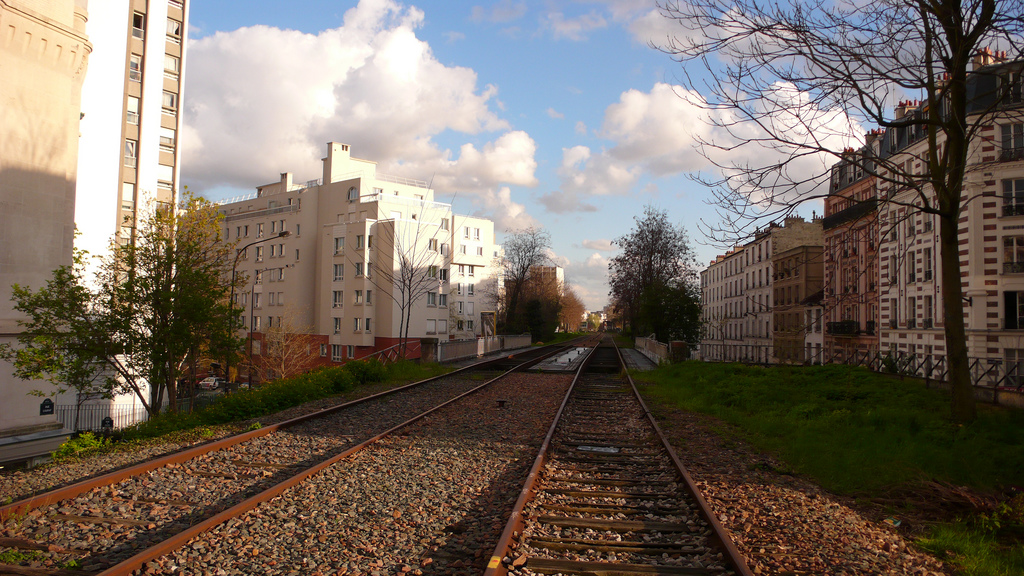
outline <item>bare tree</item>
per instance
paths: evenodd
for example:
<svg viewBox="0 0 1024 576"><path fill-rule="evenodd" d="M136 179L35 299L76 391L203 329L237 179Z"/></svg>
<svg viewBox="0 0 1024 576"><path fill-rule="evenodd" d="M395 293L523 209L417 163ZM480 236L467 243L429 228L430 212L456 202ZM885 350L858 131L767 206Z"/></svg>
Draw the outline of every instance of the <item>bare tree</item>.
<svg viewBox="0 0 1024 576"><path fill-rule="evenodd" d="M792 212L801 203L827 195L828 165L843 158L843 154L894 190L910 190L909 200L883 199L938 218L945 338L952 395L952 414L957 421L973 420L975 411L967 354L957 226L965 207L982 193L963 197L966 171L983 166L970 158L970 149L1000 110L1000 104L1020 82L1020 66L972 66L981 49L993 46L1013 49L1007 60L1020 60L1024 18L1024 4L1016 0L830 2L795 0L766 4L750 0L681 0L662 3L663 13L679 23L683 31L661 48L684 64L704 67L710 74L686 77L687 98L706 109L716 137L701 140L702 154L721 170L722 177L700 180L713 189L724 224L708 227L711 236L730 244L766 221ZM849 150L861 149L859 136L869 127L878 127L895 136L909 135L925 144L900 154L869 155ZM892 110L894 100L923 95L922 102L910 113L896 118ZM740 156L757 159L753 164L730 161Z"/></svg>
<svg viewBox="0 0 1024 576"><path fill-rule="evenodd" d="M295 315L286 313L282 318L286 320L263 331L260 354L254 357L253 363L261 381L265 381L280 378L285 379L311 371L319 365L319 343L311 326L300 326L289 320Z"/></svg>
<svg viewBox="0 0 1024 576"><path fill-rule="evenodd" d="M417 302L431 293L440 299L448 271L444 257L451 255L453 219L450 209L439 213L427 213L422 202L418 213L412 214L410 220L391 218L378 220L377 246L372 247L376 255L374 268L368 263L366 274L377 288L379 297L384 296L393 301L399 311L399 323L400 353L404 356L410 329L412 310Z"/></svg>
<svg viewBox="0 0 1024 576"><path fill-rule="evenodd" d="M494 266L502 271L502 276L500 289L504 289L505 319L506 327L512 330L522 330L525 326L520 316L520 305L531 274L531 269L549 263L548 251L551 244L550 235L542 229L531 227L522 230L510 231L503 244L503 253Z"/></svg>

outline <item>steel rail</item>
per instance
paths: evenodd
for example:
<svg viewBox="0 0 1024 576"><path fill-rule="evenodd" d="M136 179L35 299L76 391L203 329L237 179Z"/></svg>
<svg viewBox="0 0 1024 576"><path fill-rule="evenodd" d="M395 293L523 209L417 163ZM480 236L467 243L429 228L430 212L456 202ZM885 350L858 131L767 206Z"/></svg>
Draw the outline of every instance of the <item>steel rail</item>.
<svg viewBox="0 0 1024 576"><path fill-rule="evenodd" d="M525 524L523 514L526 505L535 495L540 474L548 460L549 447L565 409L578 381L586 366L589 362L597 345L588 352L587 358L581 363L555 415L518 497L504 529L487 565L484 576L503 576L507 575L507 569L501 560L511 549L512 542L517 534L521 534Z"/></svg>
<svg viewBox="0 0 1024 576"><path fill-rule="evenodd" d="M100 572L97 576L127 576L140 569L148 562L165 555L182 546L195 537L268 501L325 469L345 459L384 438L469 395L478 392L510 374L530 367L564 350L567 346L561 345L536 358L530 359L483 383L429 410L424 412L330 458L298 473L265 490L186 529Z"/></svg>
<svg viewBox="0 0 1024 576"><path fill-rule="evenodd" d="M512 513L488 563L484 576L505 576L510 572L501 559L512 554L514 539L522 535L525 524L523 513L526 505L538 493L540 472L548 462L550 445L565 409L579 379L592 357L593 351L581 365L568 390L549 430L541 446L535 462L515 504ZM635 396L682 479L687 494L693 498L702 516L711 528L715 542L725 555L730 566L740 576L754 576L742 555L728 536L727 532L697 488L695 483L655 420L639 392L622 357L621 351L611 338L619 362ZM595 573L615 574L615 563L600 563L595 565Z"/></svg>
<svg viewBox="0 0 1024 576"><path fill-rule="evenodd" d="M664 447L684 481L685 489L698 505L700 513L712 528L712 532L717 543L723 550L739 576L754 576L745 559L712 509L697 487L695 482L682 462L642 397L631 376L618 347L612 339L616 352L625 371L625 375L635 396Z"/></svg>
<svg viewBox="0 0 1024 576"><path fill-rule="evenodd" d="M12 517L23 515L29 511L66 499L71 499L99 487L111 484L152 471L171 464L177 464L297 425L307 421L327 416L351 407L468 371L478 370L533 351L529 350L517 354L484 360L441 375L408 384L330 407L255 430L243 432L149 460L134 465L109 472L54 490L34 495L0 507L0 524Z"/></svg>

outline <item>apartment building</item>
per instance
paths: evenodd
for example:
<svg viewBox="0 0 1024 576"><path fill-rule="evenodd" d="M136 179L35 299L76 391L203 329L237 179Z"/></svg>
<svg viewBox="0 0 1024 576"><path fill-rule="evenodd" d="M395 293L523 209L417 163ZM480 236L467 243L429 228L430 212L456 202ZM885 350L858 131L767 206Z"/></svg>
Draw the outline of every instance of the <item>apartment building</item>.
<svg viewBox="0 0 1024 576"><path fill-rule="evenodd" d="M264 332L273 328L318 334L319 354L327 363L364 357L397 344L406 336L414 341L426 336L447 339L475 337L483 333L481 318L488 312L486 295L494 281L493 260L497 251L493 221L454 214L450 205L434 201L434 191L423 181L377 173L375 162L352 157L349 145L332 142L328 146L321 179L296 184L291 173L283 173L279 181L258 187L253 196L223 202L225 237L240 249L237 270L249 279L249 289L235 294L235 302L246 311L238 324L259 343ZM253 346L253 355L264 353L259 345Z"/></svg>
<svg viewBox="0 0 1024 576"><path fill-rule="evenodd" d="M743 246L738 246L711 262L700 274L702 294L702 316L705 334L700 347L702 357L711 360L744 361L766 363L778 361L774 349L778 342L775 283L779 278L776 257L780 251L787 251L802 247L821 246L821 218L815 217L810 223L799 217L789 217L781 224L773 223L756 232L752 240ZM802 341L798 347L803 350Z"/></svg>
<svg viewBox="0 0 1024 576"><path fill-rule="evenodd" d="M4 32L0 36L0 207L0 320L0 344L15 344L21 331L17 321L25 318L11 307L12 283L37 289L45 284L55 268L72 263L76 185L75 172L79 149L78 139L82 84L91 60L92 45L86 33L87 12L85 0L0 0L0 18ZM31 459L56 449L69 434L55 418L52 401L27 394L33 389L45 389L46 382L15 379L11 364L0 363L0 462Z"/></svg>
<svg viewBox="0 0 1024 576"><path fill-rule="evenodd" d="M988 365L1018 366L1024 355L1024 265L1024 151L1024 99L1021 94L1024 61L1003 63L999 54L984 50L975 60L975 69L970 79L975 97L970 104L972 113L988 112L993 119L970 145L968 168L961 200L964 206L959 225L959 269L963 287L968 356L983 360ZM883 277L880 305L882 327L880 347L883 351L917 357L921 363L939 362L946 352L941 291L942 276L937 227L932 216L899 204L920 204L908 191L882 186L878 194L892 200L881 212L880 265ZM926 169L927 142L922 131L909 126L887 130L882 153L905 172L922 175ZM897 119L925 112L925 105L917 102L901 102L895 111Z"/></svg>
<svg viewBox="0 0 1024 576"><path fill-rule="evenodd" d="M111 239L126 244L133 236L136 223L152 213L157 206L172 206L176 203L180 169L179 135L182 127L182 104L188 21L188 5L185 0L105 0L90 2L86 30L95 45L82 92L80 153L78 159L78 200L75 211L75 221L79 234L75 246L97 257L107 254Z"/></svg>
<svg viewBox="0 0 1024 576"><path fill-rule="evenodd" d="M878 198L877 168L870 159L878 157L883 136L882 131L872 131L866 135L866 145L855 157L851 149L832 167L829 195L825 200L825 216L822 222L824 234L824 293L823 308L826 320L826 329L823 342L826 357L831 361L843 362L856 361L875 354L879 349L879 323Z"/></svg>
<svg viewBox="0 0 1024 576"><path fill-rule="evenodd" d="M773 350L777 361L784 363L803 363L812 359L805 354L806 335L816 328L820 331L820 318L813 318L813 309L820 305L823 282L823 247L821 243L821 219L815 219L805 241L799 245L789 249L775 252L773 259L772 311L773 315ZM818 232L816 239L812 233ZM810 315L811 321L806 321Z"/></svg>

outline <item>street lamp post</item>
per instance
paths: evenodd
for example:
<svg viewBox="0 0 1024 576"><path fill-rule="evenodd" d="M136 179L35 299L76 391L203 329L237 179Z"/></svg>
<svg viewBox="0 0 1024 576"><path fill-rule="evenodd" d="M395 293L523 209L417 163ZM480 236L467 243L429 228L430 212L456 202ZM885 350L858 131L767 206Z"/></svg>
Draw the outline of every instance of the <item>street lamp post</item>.
<svg viewBox="0 0 1024 576"><path fill-rule="evenodd" d="M231 282L229 300L229 306L232 311L229 324L234 334L234 323L235 315L233 311L236 279L236 270L238 262L241 256L248 248L258 244L279 238L290 236L290 231L282 231L275 235L253 241L237 249L232 268L230 280ZM230 379L230 362L231 354L229 351L225 363L225 380Z"/></svg>

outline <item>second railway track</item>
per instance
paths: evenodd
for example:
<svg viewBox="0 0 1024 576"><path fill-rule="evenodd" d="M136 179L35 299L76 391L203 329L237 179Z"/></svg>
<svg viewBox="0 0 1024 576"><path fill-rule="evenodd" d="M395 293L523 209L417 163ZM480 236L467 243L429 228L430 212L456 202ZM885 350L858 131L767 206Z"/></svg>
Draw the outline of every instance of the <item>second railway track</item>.
<svg viewBox="0 0 1024 576"><path fill-rule="evenodd" d="M488 376L461 373L438 378L428 384L413 386L399 394L388 393L355 403L321 418L310 418L240 442L227 440L216 450L196 449L155 461L133 472L123 471L89 481L77 494L73 486L1 508L0 547L28 550L47 558L42 564L52 570L71 560L88 572L126 573L146 560L133 560L150 548L154 557L174 548L165 542L204 523L214 525L228 518L233 510L259 499L266 489L290 483L289 478L331 460L402 422L477 387L488 378L527 360L521 357L480 364ZM11 568L7 573L32 573Z"/></svg>

